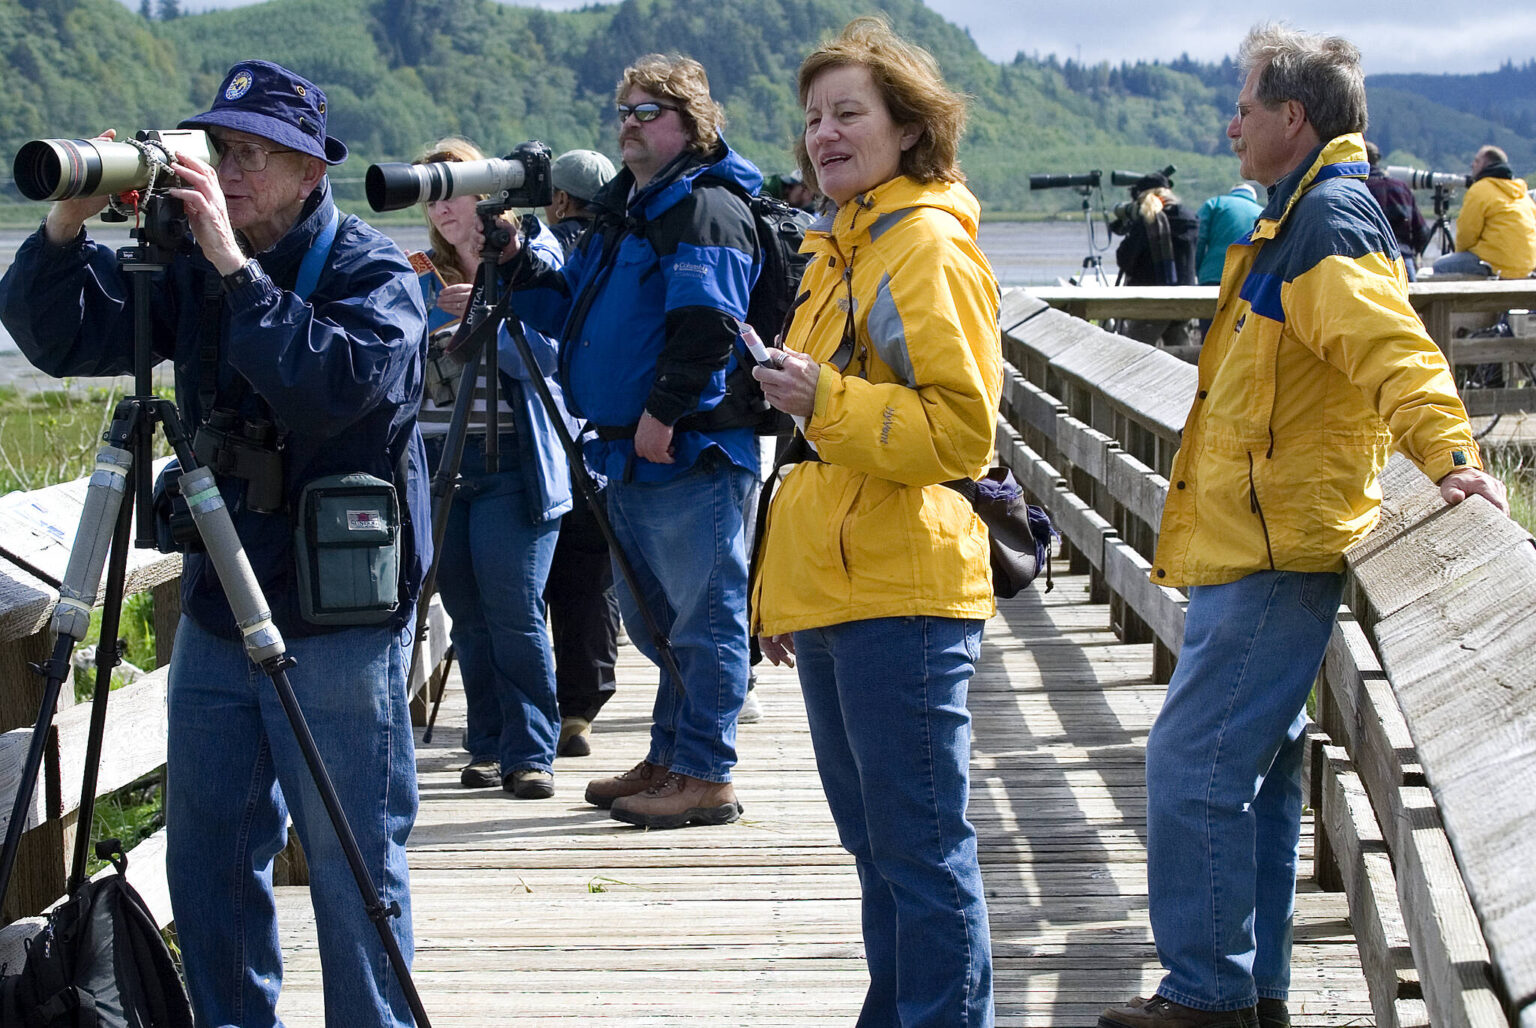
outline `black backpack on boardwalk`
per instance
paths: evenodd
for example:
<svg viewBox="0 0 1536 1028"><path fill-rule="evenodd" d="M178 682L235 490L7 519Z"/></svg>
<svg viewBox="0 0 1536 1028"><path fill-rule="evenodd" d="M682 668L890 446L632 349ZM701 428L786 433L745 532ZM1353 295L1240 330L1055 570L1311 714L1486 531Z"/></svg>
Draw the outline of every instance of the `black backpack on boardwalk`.
<svg viewBox="0 0 1536 1028"><path fill-rule="evenodd" d="M749 194L733 183L707 178L699 180L699 186L728 188L746 202L752 216L762 258L759 276L751 291L745 321L752 326L767 346L786 328L786 318L795 305L801 279L810 257L799 250L812 219L809 214L767 194ZM714 409L685 417L681 427L704 431L733 427L753 427L760 436L787 433L791 419L771 407L764 398L760 383L750 374L755 362L738 340L734 363L726 376L726 395Z"/></svg>
<svg viewBox="0 0 1536 1028"><path fill-rule="evenodd" d="M86 883L50 914L42 931L28 943L26 961L19 973L0 977L0 1024L8 1028L192 1028L190 1007L175 965L155 922L141 897L122 875L128 864L117 839L107 839L96 844L97 856L111 860L117 872Z"/></svg>

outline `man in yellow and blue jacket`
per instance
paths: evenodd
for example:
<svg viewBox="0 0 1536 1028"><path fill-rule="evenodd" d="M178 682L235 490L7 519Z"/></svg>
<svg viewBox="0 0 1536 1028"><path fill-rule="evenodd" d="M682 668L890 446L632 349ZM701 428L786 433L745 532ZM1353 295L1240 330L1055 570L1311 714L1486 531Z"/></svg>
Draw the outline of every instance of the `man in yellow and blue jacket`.
<svg viewBox="0 0 1536 1028"><path fill-rule="evenodd" d="M1300 776L1306 699L1322 660L1343 590L1343 552L1372 529L1381 502L1377 476L1394 445L1438 483L1448 504L1476 492L1506 511L1503 485L1485 473L1447 364L1408 303L1404 266L1394 234L1365 185L1365 96L1358 50L1346 41L1266 25L1249 33L1240 53L1247 77L1228 131L1245 177L1268 186L1269 201L1253 230L1227 250L1217 312L1200 357L1197 393L1172 470L1152 579L1191 592L1180 660L1147 746L1149 908L1160 961L1167 971L1154 996L1104 1011L1098 1028L1287 1028L1291 925L1302 797Z"/></svg>

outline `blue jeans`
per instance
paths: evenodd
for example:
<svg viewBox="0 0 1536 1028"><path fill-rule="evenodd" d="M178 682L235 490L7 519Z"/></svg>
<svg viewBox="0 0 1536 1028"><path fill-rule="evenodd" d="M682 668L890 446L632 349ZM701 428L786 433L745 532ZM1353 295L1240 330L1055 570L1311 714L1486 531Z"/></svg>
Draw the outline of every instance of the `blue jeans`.
<svg viewBox="0 0 1536 1028"><path fill-rule="evenodd" d="M1342 594L1343 576L1329 573L1260 572L1228 584L1191 588L1182 653L1147 744L1149 906L1159 959L1167 972L1157 991L1167 999L1202 1010L1230 1010L1252 1006L1258 997L1285 1000L1289 990L1292 918L1303 794L1301 780L1307 700L1324 655Z"/></svg>
<svg viewBox="0 0 1536 1028"><path fill-rule="evenodd" d="M1432 267L1435 275L1450 274L1460 274L1487 277L1492 274L1491 270L1474 251L1458 251L1438 257L1433 263Z"/></svg>
<svg viewBox="0 0 1536 1028"><path fill-rule="evenodd" d="M484 435L467 436L460 466L460 481L444 531L436 584L452 623L451 636L464 685L466 701L466 745L472 762L496 761L503 776L525 769L552 771L559 729L553 652L545 620L544 590L559 533L560 518L534 523L522 470L516 464L518 450L514 437L503 437L498 472L485 474ZM435 468L441 455L441 441L429 444L429 461Z"/></svg>
<svg viewBox="0 0 1536 1028"><path fill-rule="evenodd" d="M716 463L706 456L684 475L659 483L610 481L606 490L608 512L617 540L633 568L645 606L669 639L683 680L680 684L663 668L655 701L648 761L703 781L726 782L737 759L735 745L737 718L746 695L748 675L747 571L742 504L754 476L736 465ZM632 643L660 668L660 657L615 555L614 576L620 608Z"/></svg>
<svg viewBox="0 0 1536 1028"><path fill-rule="evenodd" d="M167 776L168 883L195 1021L203 1027L271 1028L283 970L272 888L272 860L286 842L285 824L290 813L308 859L328 1024L410 1026L412 1017L274 688L267 676L249 661L240 642L215 637L184 616L177 631L169 676ZM287 674L383 904L400 903L402 915L388 922L408 964L413 952L406 843L417 809L416 765L405 687L411 630L363 627L286 640L296 664Z"/></svg>
<svg viewBox="0 0 1536 1028"><path fill-rule="evenodd" d="M994 1019L990 936L974 828L965 818L972 723L965 700L983 632L981 621L931 617L906 617L856 621L793 633L797 663L818 770L842 845L854 856L861 883L863 936L871 982L857 1024L860 1028L988 1028Z"/></svg>

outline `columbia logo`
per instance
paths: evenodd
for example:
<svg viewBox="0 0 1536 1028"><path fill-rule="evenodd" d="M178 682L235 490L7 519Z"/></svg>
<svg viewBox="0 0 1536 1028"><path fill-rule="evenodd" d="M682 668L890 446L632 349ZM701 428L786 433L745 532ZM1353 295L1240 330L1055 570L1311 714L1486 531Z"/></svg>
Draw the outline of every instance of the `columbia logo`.
<svg viewBox="0 0 1536 1028"><path fill-rule="evenodd" d="M700 279L705 278L709 273L709 267L701 263L679 261L673 264L673 275L682 275Z"/></svg>

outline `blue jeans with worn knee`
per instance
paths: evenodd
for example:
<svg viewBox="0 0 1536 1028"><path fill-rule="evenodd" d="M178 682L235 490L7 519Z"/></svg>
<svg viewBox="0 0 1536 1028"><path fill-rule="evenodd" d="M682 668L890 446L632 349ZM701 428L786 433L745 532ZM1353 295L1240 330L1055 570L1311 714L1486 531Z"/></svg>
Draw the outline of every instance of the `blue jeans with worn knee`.
<svg viewBox="0 0 1536 1028"><path fill-rule="evenodd" d="M271 680L248 660L241 642L211 635L185 615L178 626L169 675L167 766L167 879L195 1021L205 1028L270 1028L278 1023L275 1011L283 973L272 887L272 859L284 847L290 813L307 857L328 1025L411 1026L410 1012ZM296 665L287 674L373 882L385 906L399 902L402 915L388 922L408 965L413 953L406 843L417 809L416 765L406 689L411 629L360 627L285 640Z"/></svg>
<svg viewBox="0 0 1536 1028"><path fill-rule="evenodd" d="M452 623L451 636L464 685L466 704L466 746L472 762L497 761L503 777L519 770L552 771L559 729L554 658L545 618L544 591L559 532L560 518L533 522L530 498L513 436L502 436L500 471L485 473L484 435L468 435L462 453L459 484L443 534L436 584ZM428 448L430 464L437 466L443 442L432 439Z"/></svg>
<svg viewBox="0 0 1536 1028"><path fill-rule="evenodd" d="M1261 571L1229 584L1191 588L1182 653L1147 744L1149 906L1159 959L1167 972L1157 991L1167 999L1202 1010L1233 1010L1253 1005L1257 998L1286 999L1289 990L1294 890L1303 799L1301 777L1307 699L1324 656L1342 594L1341 574Z"/></svg>
<svg viewBox="0 0 1536 1028"><path fill-rule="evenodd" d="M972 723L965 699L983 634L981 621L934 617L895 617L850 622L792 633L818 771L843 846L854 856L861 883L863 931L870 984L857 1024L861 1028L986 1028L994 1023L990 936L974 828L965 818Z"/></svg>
<svg viewBox="0 0 1536 1028"><path fill-rule="evenodd" d="M749 669L747 615L747 568L742 506L753 479L751 471L705 456L688 473L661 483L610 481L606 491L607 509L614 533L636 576L642 600L669 640L683 681L679 683L663 668L653 711L651 738L647 761L711 783L729 781L736 758L737 717L745 699ZM616 593L630 639L643 654L660 667L660 656L614 555Z"/></svg>

